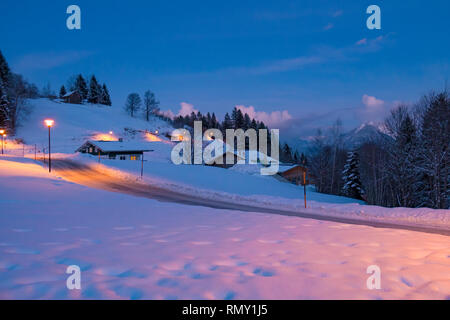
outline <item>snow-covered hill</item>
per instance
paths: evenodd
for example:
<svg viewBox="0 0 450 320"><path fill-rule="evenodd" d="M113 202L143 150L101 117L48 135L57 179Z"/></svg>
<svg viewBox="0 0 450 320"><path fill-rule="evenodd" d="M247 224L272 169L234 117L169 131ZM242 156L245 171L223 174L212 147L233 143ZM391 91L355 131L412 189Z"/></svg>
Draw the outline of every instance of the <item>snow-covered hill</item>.
<svg viewBox="0 0 450 320"><path fill-rule="evenodd" d="M62 103L45 99L29 99L30 113L22 122L16 133L16 138L22 138L27 145L37 145L38 149L48 146L48 130L44 123L44 119L50 118L56 120L52 130L52 148L54 152L73 153L85 140L92 139L103 140L116 139L120 137L124 138L124 140L139 139L143 141L150 140L143 132L146 130L153 132L158 130L161 140L166 132L171 132L173 129L168 123L158 118L152 117L149 122L145 121L141 118L133 118L126 114L122 106L118 105L109 106L88 104L82 105L70 104Z"/></svg>
<svg viewBox="0 0 450 320"><path fill-rule="evenodd" d="M375 123L371 122L367 122L343 135L343 143L345 147L350 149L354 148L363 143L369 141L376 141L376 140L388 138L388 136L386 135L384 127L380 124Z"/></svg>

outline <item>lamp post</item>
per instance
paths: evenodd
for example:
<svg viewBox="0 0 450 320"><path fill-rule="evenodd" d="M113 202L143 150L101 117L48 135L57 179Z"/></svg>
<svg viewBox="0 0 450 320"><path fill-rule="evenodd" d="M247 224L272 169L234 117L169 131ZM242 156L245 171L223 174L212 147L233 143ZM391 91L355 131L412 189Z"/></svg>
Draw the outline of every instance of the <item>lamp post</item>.
<svg viewBox="0 0 450 320"><path fill-rule="evenodd" d="M0 129L0 134L2 137L2 150L1 154L4 154L4 146L3 148L4 142L4 138L6 135L5 136L5 131L4 129Z"/></svg>
<svg viewBox="0 0 450 320"><path fill-rule="evenodd" d="M49 172L51 172L51 145L50 134L51 130L50 130L54 123L54 121L55 120L47 119L44 121L48 128L48 145L49 151Z"/></svg>

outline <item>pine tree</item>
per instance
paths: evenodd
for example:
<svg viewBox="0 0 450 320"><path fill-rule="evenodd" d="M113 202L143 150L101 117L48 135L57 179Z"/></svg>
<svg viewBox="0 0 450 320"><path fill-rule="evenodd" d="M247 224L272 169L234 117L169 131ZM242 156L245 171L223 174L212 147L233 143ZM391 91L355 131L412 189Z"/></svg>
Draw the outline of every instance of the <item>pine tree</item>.
<svg viewBox="0 0 450 320"><path fill-rule="evenodd" d="M251 120L248 114L246 113L244 116L244 120L243 129L246 130L250 128L251 124Z"/></svg>
<svg viewBox="0 0 450 320"><path fill-rule="evenodd" d="M89 88L88 97L87 99L89 103L95 104L99 104L101 100L102 93L102 89L97 80L94 74L92 76L89 83Z"/></svg>
<svg viewBox="0 0 450 320"><path fill-rule="evenodd" d="M104 105L110 106L112 105L111 100L108 89L107 90L106 84L103 84L101 92L101 101L100 103Z"/></svg>
<svg viewBox="0 0 450 320"><path fill-rule="evenodd" d="M10 107L10 101L8 95L8 89L10 86L11 71L10 70L6 60L3 55L0 50L0 128L6 128L11 126L10 119L11 112Z"/></svg>
<svg viewBox="0 0 450 320"><path fill-rule="evenodd" d="M419 191L415 194L421 201L420 205L438 209L446 209L450 208L450 98L448 93L445 91L438 94L433 94L425 98L425 109L421 117L421 131L416 174L421 178Z"/></svg>
<svg viewBox="0 0 450 320"><path fill-rule="evenodd" d="M222 128L224 135L226 130L227 129L232 129L233 127L233 123L231 118L229 114L227 113L226 112L224 119L224 120L222 124Z"/></svg>
<svg viewBox="0 0 450 320"><path fill-rule="evenodd" d="M89 92L87 85L85 80L81 74L79 74L76 79L75 82L75 89L80 95L83 101L86 100L87 100Z"/></svg>
<svg viewBox="0 0 450 320"><path fill-rule="evenodd" d="M344 167L342 174L342 178L344 183L342 192L345 196L357 199L362 200L362 196L364 193L360 179L360 174L359 169L360 161L358 152L354 151L350 151L348 154L347 161Z"/></svg>
<svg viewBox="0 0 450 320"><path fill-rule="evenodd" d="M218 128L218 123L215 113L212 113L211 120L211 128Z"/></svg>
<svg viewBox="0 0 450 320"><path fill-rule="evenodd" d="M64 85L62 85L60 89L59 96L61 99L67 94L67 93L66 89Z"/></svg>
<svg viewBox="0 0 450 320"><path fill-rule="evenodd" d="M291 163L293 161L292 152L292 151L290 147L287 143L284 143L284 144L281 150L280 149L281 159L282 161L287 163Z"/></svg>
<svg viewBox="0 0 450 320"><path fill-rule="evenodd" d="M305 154L302 152L300 156L299 162L303 167L307 167L308 165L308 160Z"/></svg>
<svg viewBox="0 0 450 320"><path fill-rule="evenodd" d="M293 162L296 164L300 164L300 156L297 150L296 150L293 157Z"/></svg>
<svg viewBox="0 0 450 320"><path fill-rule="evenodd" d="M386 121L387 128L393 138L386 147L389 153L388 168L387 166L388 175L387 179L393 192L395 201L392 205L404 207L416 207L418 199L416 195L417 185L419 179L415 167L415 163L417 159L417 148L418 144L417 129L407 106L400 106L391 111L391 115Z"/></svg>
<svg viewBox="0 0 450 320"><path fill-rule="evenodd" d="M239 108L235 113L235 118L233 119L234 125L234 129L244 129L245 123L244 116L241 110Z"/></svg>

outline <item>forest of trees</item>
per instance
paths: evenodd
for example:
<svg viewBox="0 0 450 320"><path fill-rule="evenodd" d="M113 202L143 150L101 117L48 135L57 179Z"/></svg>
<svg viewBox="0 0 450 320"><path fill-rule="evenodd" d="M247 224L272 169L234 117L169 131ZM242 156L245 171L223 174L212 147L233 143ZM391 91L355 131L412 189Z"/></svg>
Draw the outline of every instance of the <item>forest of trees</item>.
<svg viewBox="0 0 450 320"><path fill-rule="evenodd" d="M439 93L431 93L424 97L413 107L402 105L392 110L390 115L384 122L387 134L370 141L364 141L353 150L346 150L342 144L339 124L333 126L334 133L332 140L325 138L321 132L317 133L311 153L309 168L318 192L340 195L344 195L359 199L364 199L369 204L391 207L427 207L441 209L447 209L450 205L450 101L448 93L444 91Z"/></svg>
<svg viewBox="0 0 450 320"><path fill-rule="evenodd" d="M21 75L13 73L10 69L8 64L1 51L0 52L0 128L6 129L9 134L14 134L15 131L21 119L27 112L27 98L35 98L39 96L39 89L33 84L31 84L24 79Z"/></svg>
<svg viewBox="0 0 450 320"><path fill-rule="evenodd" d="M111 100L110 96L109 91L105 83L101 84L97 81L97 79L94 74L91 77L88 84L84 78L80 73L79 75L71 77L68 81L67 87L62 85L59 92L59 98L62 98L69 92L77 91L80 95L83 102L86 102L94 104L101 104L111 106ZM49 89L49 88L42 91L49 92L49 95L53 95Z"/></svg>

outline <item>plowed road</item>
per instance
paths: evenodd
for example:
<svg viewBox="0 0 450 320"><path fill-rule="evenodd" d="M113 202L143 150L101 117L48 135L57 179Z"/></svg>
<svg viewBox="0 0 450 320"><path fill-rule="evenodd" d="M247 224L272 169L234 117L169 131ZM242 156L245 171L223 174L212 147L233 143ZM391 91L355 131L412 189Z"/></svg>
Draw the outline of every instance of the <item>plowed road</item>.
<svg viewBox="0 0 450 320"><path fill-rule="evenodd" d="M369 221L363 221L355 219L329 216L317 214L305 213L280 209L268 208L256 205L245 205L224 201L218 201L205 198L195 195L189 195L170 190L165 189L161 187L138 181L133 181L115 176L112 171L110 172L99 170L95 167L69 160L64 160L54 159L52 162L52 167L63 179L79 184L94 188L154 199L166 202L173 202L187 205L211 207L211 208L275 214L320 220L337 222L349 224L365 225L380 228L387 228L402 229L423 232L440 234L450 236L450 230L446 229L432 228L425 226L412 226L389 223Z"/></svg>

